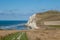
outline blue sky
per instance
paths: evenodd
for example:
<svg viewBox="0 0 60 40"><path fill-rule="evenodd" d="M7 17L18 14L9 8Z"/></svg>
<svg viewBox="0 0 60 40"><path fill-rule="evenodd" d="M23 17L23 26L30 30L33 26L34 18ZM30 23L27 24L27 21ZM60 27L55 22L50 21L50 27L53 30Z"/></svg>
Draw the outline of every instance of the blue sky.
<svg viewBox="0 0 60 40"><path fill-rule="evenodd" d="M50 10L59 10L60 12L60 0L0 0L0 20L28 20L29 16L31 16L31 15L36 13L45 11Z"/></svg>

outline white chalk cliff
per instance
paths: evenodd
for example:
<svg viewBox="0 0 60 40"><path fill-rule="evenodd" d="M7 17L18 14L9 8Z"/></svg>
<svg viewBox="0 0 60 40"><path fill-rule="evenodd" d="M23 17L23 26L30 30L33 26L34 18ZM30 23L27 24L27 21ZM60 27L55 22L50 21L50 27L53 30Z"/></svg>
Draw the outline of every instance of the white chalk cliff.
<svg viewBox="0 0 60 40"><path fill-rule="evenodd" d="M34 29L38 29L38 28L36 24L36 14L35 14L31 16L30 17L26 25L28 26L28 28Z"/></svg>
<svg viewBox="0 0 60 40"><path fill-rule="evenodd" d="M31 16L30 17L26 25L28 28L35 29L42 29L43 28L44 29L50 27L46 25L58 25L59 24L60 25L59 23L60 19L60 12L56 11L48 11L46 12L45 12L34 14ZM53 21L55 22L52 22ZM58 21L58 22L57 23L57 21Z"/></svg>

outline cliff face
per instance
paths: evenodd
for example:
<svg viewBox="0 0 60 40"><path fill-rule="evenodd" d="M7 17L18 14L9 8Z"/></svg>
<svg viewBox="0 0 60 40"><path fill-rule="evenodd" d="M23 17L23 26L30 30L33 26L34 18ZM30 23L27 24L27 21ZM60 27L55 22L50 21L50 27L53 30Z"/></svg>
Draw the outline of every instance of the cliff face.
<svg viewBox="0 0 60 40"><path fill-rule="evenodd" d="M32 29L38 29L37 25L36 24L36 14L35 14L31 16L30 17L27 23L27 26Z"/></svg>
<svg viewBox="0 0 60 40"><path fill-rule="evenodd" d="M60 12L56 11L48 11L46 12L38 13L31 16L30 17L27 23L27 26L32 29L39 29L41 27L45 27L44 24L45 21L60 21Z"/></svg>

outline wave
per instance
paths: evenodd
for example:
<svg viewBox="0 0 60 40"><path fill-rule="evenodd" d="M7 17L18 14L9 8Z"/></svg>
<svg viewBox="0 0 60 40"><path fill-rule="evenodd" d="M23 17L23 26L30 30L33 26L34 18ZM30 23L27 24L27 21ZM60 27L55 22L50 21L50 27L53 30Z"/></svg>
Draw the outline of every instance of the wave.
<svg viewBox="0 0 60 40"><path fill-rule="evenodd" d="M24 23L22 24L18 24L6 26L0 26L0 29L16 29L18 26L22 26L26 24Z"/></svg>

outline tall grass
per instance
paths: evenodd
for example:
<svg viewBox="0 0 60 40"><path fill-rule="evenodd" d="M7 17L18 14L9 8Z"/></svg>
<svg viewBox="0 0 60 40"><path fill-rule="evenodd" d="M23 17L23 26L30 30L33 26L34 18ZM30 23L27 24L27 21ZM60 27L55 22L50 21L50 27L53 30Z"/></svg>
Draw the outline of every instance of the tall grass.
<svg viewBox="0 0 60 40"><path fill-rule="evenodd" d="M21 37L21 39L19 40L28 40L26 33L26 31Z"/></svg>
<svg viewBox="0 0 60 40"><path fill-rule="evenodd" d="M14 33L4 36L3 38L1 35L0 40L11 40L15 37L16 38L17 37L19 32L15 33Z"/></svg>
<svg viewBox="0 0 60 40"><path fill-rule="evenodd" d="M17 40L17 36L18 38L21 34L22 36L21 35L21 40L28 40L28 39L25 32L24 32L23 36L22 33L23 32L15 32L17 33L13 33L5 36L4 37L0 36L0 40Z"/></svg>

